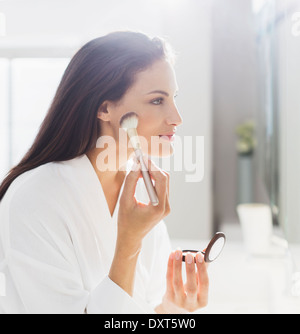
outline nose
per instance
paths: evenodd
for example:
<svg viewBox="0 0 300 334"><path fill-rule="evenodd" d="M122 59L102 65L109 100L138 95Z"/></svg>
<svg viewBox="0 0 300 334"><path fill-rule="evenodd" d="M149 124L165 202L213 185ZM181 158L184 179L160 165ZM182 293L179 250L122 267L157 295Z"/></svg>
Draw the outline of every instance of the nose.
<svg viewBox="0 0 300 334"><path fill-rule="evenodd" d="M183 121L178 109L176 105L174 103L174 105L170 110L170 111L166 120L168 124L169 125L173 125L177 126L181 125Z"/></svg>

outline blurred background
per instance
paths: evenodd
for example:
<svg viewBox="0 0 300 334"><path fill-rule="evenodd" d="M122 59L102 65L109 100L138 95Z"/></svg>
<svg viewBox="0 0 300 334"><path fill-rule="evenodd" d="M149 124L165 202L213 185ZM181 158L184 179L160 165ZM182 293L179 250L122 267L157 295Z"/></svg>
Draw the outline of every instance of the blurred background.
<svg viewBox="0 0 300 334"><path fill-rule="evenodd" d="M46 113L62 74L73 54L89 40L115 30L136 30L166 38L177 52L176 70L179 89L177 104L183 118L183 123L178 130L178 136L204 136L204 178L198 182L186 182L188 171L178 172L171 170L171 214L165 218L172 240L208 240L216 231L225 230L229 245L237 245L243 238L236 210L237 205L243 203L263 203L271 207L273 228L297 250L300 242L300 130L300 0L95 0L0 0L0 179L18 162L31 144ZM192 150L195 157L197 148L195 139Z"/></svg>

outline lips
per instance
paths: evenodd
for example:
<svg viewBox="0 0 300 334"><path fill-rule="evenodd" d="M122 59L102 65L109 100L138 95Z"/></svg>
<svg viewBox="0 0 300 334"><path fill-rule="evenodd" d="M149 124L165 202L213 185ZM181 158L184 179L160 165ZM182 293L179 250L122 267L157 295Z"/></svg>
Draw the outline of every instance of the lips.
<svg viewBox="0 0 300 334"><path fill-rule="evenodd" d="M175 133L171 133L167 134L159 135L159 138L170 141L174 141L175 137Z"/></svg>

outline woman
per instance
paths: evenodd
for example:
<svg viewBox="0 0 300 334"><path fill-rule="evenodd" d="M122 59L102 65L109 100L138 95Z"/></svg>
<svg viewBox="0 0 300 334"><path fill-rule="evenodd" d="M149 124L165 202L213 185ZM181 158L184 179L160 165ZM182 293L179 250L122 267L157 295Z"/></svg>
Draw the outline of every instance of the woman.
<svg viewBox="0 0 300 334"><path fill-rule="evenodd" d="M159 313L178 313L197 310L207 304L208 286L207 270L200 252L196 257L196 266L191 253L186 256L187 283L183 285L182 274L182 254L180 250L170 252L169 241L162 219L169 214L169 174L157 167L151 160L147 161L151 176L155 183L159 203L157 207L137 201L134 195L142 181L139 162L128 169L132 148L124 142L119 122L123 114L134 110L139 116L138 134L143 138L143 152L150 155L163 154L151 147L151 139L155 138L172 151L172 145L167 134L174 133L182 121L174 102L177 86L170 53L163 42L157 38L152 39L140 33L130 32L116 32L91 41L82 47L72 59L64 74L48 113L31 148L18 165L12 169L0 186L0 269L6 277L6 296L0 298L0 310L5 313L141 313L155 311ZM99 158L105 153L108 159L106 169L99 167ZM112 137L117 145L101 145L101 138Z"/></svg>

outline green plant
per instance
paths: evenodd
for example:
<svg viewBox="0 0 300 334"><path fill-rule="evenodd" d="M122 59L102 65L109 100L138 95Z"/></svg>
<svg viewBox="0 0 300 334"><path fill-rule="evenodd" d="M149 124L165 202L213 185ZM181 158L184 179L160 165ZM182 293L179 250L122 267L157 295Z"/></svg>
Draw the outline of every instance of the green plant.
<svg viewBox="0 0 300 334"><path fill-rule="evenodd" d="M253 121L249 120L244 122L240 124L236 127L236 133L238 137L236 147L238 154L243 155L252 155L256 146L255 131L255 125Z"/></svg>

